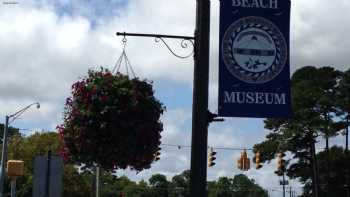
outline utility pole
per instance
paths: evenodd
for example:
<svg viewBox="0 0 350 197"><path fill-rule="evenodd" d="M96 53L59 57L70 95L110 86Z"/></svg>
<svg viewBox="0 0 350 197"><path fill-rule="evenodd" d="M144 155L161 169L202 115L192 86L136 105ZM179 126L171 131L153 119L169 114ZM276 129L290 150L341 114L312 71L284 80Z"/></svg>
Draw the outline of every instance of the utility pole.
<svg viewBox="0 0 350 197"><path fill-rule="evenodd" d="M95 185L96 191L95 189L96 194L95 192L96 197L100 197L100 167L98 166L96 166L95 169L96 170L95 175L96 183L95 181Z"/></svg>
<svg viewBox="0 0 350 197"><path fill-rule="evenodd" d="M327 171L326 188L326 192L325 196L328 197L329 195L329 188L330 172L330 161L329 144L329 128L328 124L329 122L329 118L328 113L326 113L324 114L326 122L325 125L326 123L325 129L326 145L326 154L327 160L326 158L327 167Z"/></svg>
<svg viewBox="0 0 350 197"><path fill-rule="evenodd" d="M3 197L4 195L4 191L5 173L5 164L7 161L7 146L8 136L9 118L11 117L7 116L5 118L5 123L3 137L2 152L1 159L0 184L0 197Z"/></svg>
<svg viewBox="0 0 350 197"><path fill-rule="evenodd" d="M3 140L1 158L0 180L0 197L4 197L4 185L6 172L5 169L5 165L7 162L7 144L8 138L9 124L15 120L17 118L22 115L25 111L31 107L31 106L36 105L37 109L41 108L40 107L40 103L39 105L38 101L27 106L22 109L11 115L6 115L5 119L5 123L3 135ZM11 121L10 119L11 117Z"/></svg>
<svg viewBox="0 0 350 197"><path fill-rule="evenodd" d="M289 191L290 197L292 197L292 188L291 185L289 189L291 189Z"/></svg>
<svg viewBox="0 0 350 197"><path fill-rule="evenodd" d="M210 0L197 0L196 9L196 18L195 39L194 72L192 114L192 142L191 157L190 180L190 197L206 197L207 195L206 187L207 167L207 154L208 132L208 126L209 122L208 113L208 96L209 74L209 52L210 30Z"/></svg>
<svg viewBox="0 0 350 197"><path fill-rule="evenodd" d="M348 143L349 127L350 126L349 123L350 114L348 112L346 119L345 138L346 136L345 151L345 156L347 165L346 166L346 177L345 182L346 186L345 190L346 188L346 196L349 197L350 197L350 193L349 188L350 190L349 172L349 164L350 166L349 160L350 160L349 156Z"/></svg>
<svg viewBox="0 0 350 197"><path fill-rule="evenodd" d="M313 188L313 195L314 197L318 197L318 191L319 187L318 178L318 168L316 155L315 150L315 141L312 136L312 140L310 144L310 148L312 164L313 176L312 180Z"/></svg>
<svg viewBox="0 0 350 197"><path fill-rule="evenodd" d="M285 175L283 170L282 180L283 192L283 197L285 197Z"/></svg>

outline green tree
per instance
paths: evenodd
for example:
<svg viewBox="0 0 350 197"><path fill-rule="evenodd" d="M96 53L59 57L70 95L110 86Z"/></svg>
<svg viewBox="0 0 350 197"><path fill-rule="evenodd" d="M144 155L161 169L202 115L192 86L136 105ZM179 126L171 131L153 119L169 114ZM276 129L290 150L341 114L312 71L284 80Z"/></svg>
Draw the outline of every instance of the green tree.
<svg viewBox="0 0 350 197"><path fill-rule="evenodd" d="M254 180L250 179L246 176L242 174L238 175L237 175L233 178L224 177L220 177L217 182L214 181L209 184L210 186L208 197L267 197L268 195L267 191L266 191L258 185L256 184Z"/></svg>
<svg viewBox="0 0 350 197"><path fill-rule="evenodd" d="M141 185L134 182L133 183L128 185L124 188L124 192L125 196L130 197L150 197L154 196L151 194L153 194L150 190L150 188L142 183L141 184Z"/></svg>
<svg viewBox="0 0 350 197"><path fill-rule="evenodd" d="M47 151L51 149L53 155L58 155L61 144L58 134L54 132L47 132L43 133L36 133L27 137L25 137L19 134L13 136L9 139L8 150L8 159L23 160L25 165L24 176L17 178L17 191L16 193L18 197L22 197L32 196L33 178L33 164L35 157L39 155L43 155L47 154ZM91 189L90 178L84 174L79 174L77 167L72 164L67 163L64 165L63 186L63 196L68 197L76 197L83 196L85 197L90 195L92 190ZM9 195L10 189L9 182L7 179L7 186L5 190L7 196Z"/></svg>
<svg viewBox="0 0 350 197"><path fill-rule="evenodd" d="M344 175L346 171L347 167L346 157L344 153L344 148L334 146L330 148L329 152L330 157L328 158L326 151L319 152L317 155L317 159L319 163L319 175L320 173L319 182L321 191L319 194L320 197L324 197L327 196L325 191L327 183L329 184L329 193L332 196L346 196L345 177ZM312 192L312 187L310 182L307 182L304 188L303 196L307 197L311 196ZM327 176L328 166L327 161L328 159L330 164L330 177ZM304 179L309 179L308 175L304 175L307 177L301 177Z"/></svg>
<svg viewBox="0 0 350 197"><path fill-rule="evenodd" d="M8 130L8 136L10 137L14 135L18 135L19 134L19 130L20 129L16 128L10 126ZM0 141L2 145L2 141L4 129L4 124L1 124L0 122L0 135L1 141Z"/></svg>
<svg viewBox="0 0 350 197"><path fill-rule="evenodd" d="M24 137L18 133L14 135L9 138L8 149L8 159L20 160L24 161L24 176L17 179L17 196L28 196L32 195L33 173L33 164L35 156L42 155L46 154L50 146L54 154L57 154L60 144L57 133L41 133L43 134L36 133L28 137ZM6 179L7 185L5 192L9 195L10 190L9 181L10 180Z"/></svg>
<svg viewBox="0 0 350 197"><path fill-rule="evenodd" d="M297 161L288 165L288 160L286 171L288 176L292 178L299 178L304 183L313 183L314 193L318 188L318 169L315 146L316 140L320 136L324 137L326 142L326 155L330 158L328 141L330 137L335 136L341 128L341 124L335 121L338 119L337 114L338 107L335 101L338 94L337 91L338 85L342 75L341 71L337 71L330 67L317 68L309 66L300 69L295 72L292 77L292 96L293 110L294 114L292 119L265 119L265 128L272 131L266 136L266 140L254 146L254 151L259 150L262 154L262 161L269 161L274 158L277 152L289 152L293 156L288 159L296 159ZM325 170L326 176L329 176L331 170ZM325 165L330 169L330 164Z"/></svg>
<svg viewBox="0 0 350 197"><path fill-rule="evenodd" d="M171 183L171 191L169 195L172 197L176 197L180 196L185 197L189 197L190 195L189 191L190 177L190 170L186 170L181 173L181 174L173 176Z"/></svg>
<svg viewBox="0 0 350 197"><path fill-rule="evenodd" d="M152 191L154 197L167 197L169 196L168 192L169 188L169 184L170 184L167 179L165 175L159 174L153 174L149 180L149 181Z"/></svg>
<svg viewBox="0 0 350 197"><path fill-rule="evenodd" d="M348 159L347 160L346 170L345 174L346 180L347 186L348 184L347 190L348 196L350 193L350 167L349 156L350 158L348 147L348 139L350 123L350 69L346 70L348 71L345 71L340 80L337 93L338 93L337 98L337 105L339 110L338 114L344 124L346 141L345 144L346 148L345 150L345 154Z"/></svg>
<svg viewBox="0 0 350 197"><path fill-rule="evenodd" d="M23 160L25 164L25 175L17 179L17 196L20 197L32 196L33 180L33 162L35 157L39 155L46 155L48 150L51 150L53 155L58 155L61 147L61 141L58 133L52 132L46 132L44 133L36 133L27 137L23 136L18 133L13 135L9 139L9 145L8 158L10 159ZM100 180L100 188L101 196L106 197L117 197L123 194L129 197L151 197L158 196L162 197L167 195L169 183L164 175L159 174L153 175L150 179L150 187L144 180L137 183L124 176L118 177L109 170L101 169ZM89 168L81 168L71 163L64 163L63 186L63 191L62 196L69 197L94 197L94 187L95 173ZM6 196L9 196L10 188L8 180L7 179ZM188 179L190 177L185 173Z"/></svg>
<svg viewBox="0 0 350 197"><path fill-rule="evenodd" d="M343 120L344 126L344 128L348 129L350 120L350 69L349 69L343 73L339 82L339 86L337 88L337 97L336 97L338 112L339 117Z"/></svg>
<svg viewBox="0 0 350 197"><path fill-rule="evenodd" d="M63 192L62 196L67 197L87 197L91 196L92 197L92 193L93 193L91 185L91 180L93 176L92 174L87 172L81 173L79 173L76 167L72 165L65 165L64 170L63 183Z"/></svg>
<svg viewBox="0 0 350 197"><path fill-rule="evenodd" d="M207 191L209 192L209 197L229 197L233 196L232 179L230 179L227 177L220 177L217 182L214 182L214 186L211 190Z"/></svg>

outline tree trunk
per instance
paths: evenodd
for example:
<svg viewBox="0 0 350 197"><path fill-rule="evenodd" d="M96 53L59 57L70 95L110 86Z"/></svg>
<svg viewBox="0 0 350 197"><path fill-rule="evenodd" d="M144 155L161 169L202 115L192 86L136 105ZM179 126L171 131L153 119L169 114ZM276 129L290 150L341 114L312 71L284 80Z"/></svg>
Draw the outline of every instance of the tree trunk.
<svg viewBox="0 0 350 197"><path fill-rule="evenodd" d="M327 170L327 174L325 184L326 184L325 189L326 191L325 196L328 197L329 195L329 188L330 172L330 161L329 144L329 135L328 126L327 124L325 130L326 146L326 160Z"/></svg>
<svg viewBox="0 0 350 197"><path fill-rule="evenodd" d="M310 150L311 154L311 158L312 172L313 176L312 177L312 181L313 197L319 197L318 193L319 189L318 178L318 168L316 156L315 147L315 141L312 135L312 131L311 133Z"/></svg>

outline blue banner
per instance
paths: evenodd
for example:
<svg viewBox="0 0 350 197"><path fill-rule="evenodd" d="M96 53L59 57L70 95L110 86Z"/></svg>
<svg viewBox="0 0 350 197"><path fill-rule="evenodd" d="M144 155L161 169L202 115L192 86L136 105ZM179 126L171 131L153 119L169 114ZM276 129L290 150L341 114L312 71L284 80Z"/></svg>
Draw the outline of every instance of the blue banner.
<svg viewBox="0 0 350 197"><path fill-rule="evenodd" d="M218 115L225 117L250 117L273 118L284 118L291 117L290 74L289 46L290 18L290 0L221 0L220 9L220 47L219 70L219 90Z"/></svg>

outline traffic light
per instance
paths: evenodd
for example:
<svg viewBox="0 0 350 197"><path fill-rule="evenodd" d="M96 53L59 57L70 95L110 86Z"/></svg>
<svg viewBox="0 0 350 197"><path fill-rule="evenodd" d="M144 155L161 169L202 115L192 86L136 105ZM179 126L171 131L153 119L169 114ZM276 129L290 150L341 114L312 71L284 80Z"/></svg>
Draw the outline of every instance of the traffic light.
<svg viewBox="0 0 350 197"><path fill-rule="evenodd" d="M262 168L261 161L261 155L259 151L257 151L255 155L255 157L256 169L258 169Z"/></svg>
<svg viewBox="0 0 350 197"><path fill-rule="evenodd" d="M215 165L214 159L215 160L217 158L215 157L216 153L217 152L213 151L213 148L211 148L208 154L208 167L211 167Z"/></svg>
<svg viewBox="0 0 350 197"><path fill-rule="evenodd" d="M160 152L161 148L159 147L157 150L157 151L154 156L154 161L156 161L160 160Z"/></svg>
<svg viewBox="0 0 350 197"><path fill-rule="evenodd" d="M277 158L277 172L284 172L285 170L285 160L282 158L286 155L283 153L278 153Z"/></svg>
<svg viewBox="0 0 350 197"><path fill-rule="evenodd" d="M250 160L247 156L246 150L244 150L241 154L241 156L237 161L238 168L244 171L248 171L250 168Z"/></svg>
<svg viewBox="0 0 350 197"><path fill-rule="evenodd" d="M237 165L238 169L243 170L243 164L242 157L239 157L237 161Z"/></svg>

